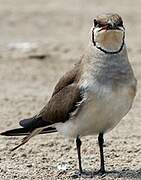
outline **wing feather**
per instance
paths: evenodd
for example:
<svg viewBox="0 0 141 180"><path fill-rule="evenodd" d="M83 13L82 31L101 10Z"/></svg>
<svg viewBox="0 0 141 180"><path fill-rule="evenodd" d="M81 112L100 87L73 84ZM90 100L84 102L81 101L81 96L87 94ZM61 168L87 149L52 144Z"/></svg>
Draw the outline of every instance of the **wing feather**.
<svg viewBox="0 0 141 180"><path fill-rule="evenodd" d="M24 127L33 129L52 125L53 124L59 122L64 122L68 120L70 116L71 113L76 109L79 102L81 102L82 98L83 97L78 85L78 81L80 74L80 63L78 63L74 68L63 76L57 84L55 88L51 98L45 107L41 110L39 114L31 118L20 121L20 125Z"/></svg>

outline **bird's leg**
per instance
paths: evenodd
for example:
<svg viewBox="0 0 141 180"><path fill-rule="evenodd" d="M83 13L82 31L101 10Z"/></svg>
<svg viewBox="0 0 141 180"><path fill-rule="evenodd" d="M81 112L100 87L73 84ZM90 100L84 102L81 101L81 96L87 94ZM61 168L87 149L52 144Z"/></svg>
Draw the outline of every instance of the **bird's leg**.
<svg viewBox="0 0 141 180"><path fill-rule="evenodd" d="M104 159L103 146L104 141L103 137L103 133L99 133L98 140L100 151L100 155L101 163L99 173L104 174L105 172Z"/></svg>
<svg viewBox="0 0 141 180"><path fill-rule="evenodd" d="M83 173L81 163L81 145L82 143L79 137L80 136L77 136L76 141L77 151L79 164L79 169L81 175Z"/></svg>

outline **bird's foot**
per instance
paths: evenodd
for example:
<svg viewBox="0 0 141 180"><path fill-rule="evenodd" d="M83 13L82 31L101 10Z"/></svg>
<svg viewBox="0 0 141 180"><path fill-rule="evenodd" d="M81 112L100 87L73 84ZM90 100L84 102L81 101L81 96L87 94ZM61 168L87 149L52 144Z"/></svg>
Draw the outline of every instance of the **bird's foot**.
<svg viewBox="0 0 141 180"><path fill-rule="evenodd" d="M102 176L106 174L106 172L104 168L101 168L97 173L97 174Z"/></svg>
<svg viewBox="0 0 141 180"><path fill-rule="evenodd" d="M82 172L78 171L80 172L75 172L75 175L74 173L73 178L78 178L82 177L85 178L92 177L92 173L85 171L80 171Z"/></svg>

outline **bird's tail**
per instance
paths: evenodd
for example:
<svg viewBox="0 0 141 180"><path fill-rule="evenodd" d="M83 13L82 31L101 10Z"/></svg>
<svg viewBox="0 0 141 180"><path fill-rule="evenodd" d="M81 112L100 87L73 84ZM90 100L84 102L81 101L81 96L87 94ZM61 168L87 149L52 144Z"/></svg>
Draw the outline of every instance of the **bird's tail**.
<svg viewBox="0 0 141 180"><path fill-rule="evenodd" d="M56 132L56 129L51 127L42 128L44 127L41 128L37 128L33 130L26 128L19 128L10 130L0 133L0 135L7 136L22 136L26 135L22 140L20 144L14 148L10 150L13 151L15 150L24 144L29 141L29 139L38 134L43 134Z"/></svg>
<svg viewBox="0 0 141 180"><path fill-rule="evenodd" d="M0 133L0 135L5 136L23 136L28 135L33 131L31 129L25 128L16 128L18 129L14 129L10 130ZM56 128L51 127L47 127L43 129L42 127L42 132L41 130L39 134L45 134L50 133L57 132L56 129Z"/></svg>

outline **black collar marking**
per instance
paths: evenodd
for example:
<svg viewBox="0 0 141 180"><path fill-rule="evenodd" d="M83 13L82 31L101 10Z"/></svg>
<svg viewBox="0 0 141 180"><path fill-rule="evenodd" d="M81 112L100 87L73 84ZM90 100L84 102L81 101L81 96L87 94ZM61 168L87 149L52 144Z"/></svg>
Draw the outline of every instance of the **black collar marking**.
<svg viewBox="0 0 141 180"><path fill-rule="evenodd" d="M110 52L105 50L100 47L96 46L96 41L95 43L94 36L94 29L93 27L92 34L92 40L94 47L95 45L97 49L98 49L107 54L115 54L119 53L122 49L124 45L124 41L125 35L124 33L123 40L122 44L119 50L118 51L114 51Z"/></svg>

